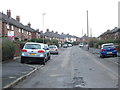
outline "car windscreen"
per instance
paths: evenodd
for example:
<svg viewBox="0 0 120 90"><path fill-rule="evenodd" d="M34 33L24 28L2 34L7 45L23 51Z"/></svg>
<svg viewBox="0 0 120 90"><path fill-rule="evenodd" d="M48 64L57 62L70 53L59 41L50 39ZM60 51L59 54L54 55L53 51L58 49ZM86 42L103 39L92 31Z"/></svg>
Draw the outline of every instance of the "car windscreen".
<svg viewBox="0 0 120 90"><path fill-rule="evenodd" d="M103 48L114 48L114 46L112 45L104 45Z"/></svg>
<svg viewBox="0 0 120 90"><path fill-rule="evenodd" d="M25 47L25 49L41 49L41 45L37 44L26 44Z"/></svg>

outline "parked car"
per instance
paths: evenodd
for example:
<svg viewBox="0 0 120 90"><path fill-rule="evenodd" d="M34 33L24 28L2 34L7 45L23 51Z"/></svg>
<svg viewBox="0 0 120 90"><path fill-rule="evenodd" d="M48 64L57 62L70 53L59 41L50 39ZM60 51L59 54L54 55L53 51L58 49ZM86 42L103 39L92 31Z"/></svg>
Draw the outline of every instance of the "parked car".
<svg viewBox="0 0 120 90"><path fill-rule="evenodd" d="M41 63L45 65L46 62L48 58L47 51L45 48L45 45L43 43L39 43L29 42L25 44L22 50L21 57L21 63L35 62Z"/></svg>
<svg viewBox="0 0 120 90"><path fill-rule="evenodd" d="M81 43L80 42L79 47L83 47L84 45L85 44Z"/></svg>
<svg viewBox="0 0 120 90"><path fill-rule="evenodd" d="M68 44L68 47L72 47L72 44Z"/></svg>
<svg viewBox="0 0 120 90"><path fill-rule="evenodd" d="M65 44L64 43L63 48L67 48L68 46L69 45Z"/></svg>
<svg viewBox="0 0 120 90"><path fill-rule="evenodd" d="M102 58L106 56L112 56L110 55L114 56L117 56L117 52L116 47L112 44L114 43L108 43L106 44L102 44L100 52L100 57L102 57Z"/></svg>
<svg viewBox="0 0 120 90"><path fill-rule="evenodd" d="M52 54L59 54L59 50L57 46L55 45L50 45L49 47L51 55Z"/></svg>

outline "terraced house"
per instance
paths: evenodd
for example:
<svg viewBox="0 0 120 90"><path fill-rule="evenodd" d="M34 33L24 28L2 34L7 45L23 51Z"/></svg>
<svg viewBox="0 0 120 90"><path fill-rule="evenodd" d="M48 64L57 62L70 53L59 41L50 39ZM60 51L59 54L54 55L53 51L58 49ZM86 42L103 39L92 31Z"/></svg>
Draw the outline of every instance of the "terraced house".
<svg viewBox="0 0 120 90"><path fill-rule="evenodd" d="M100 41L101 40L114 40L118 39L116 40L120 39L120 28L115 27L114 29L110 30L108 30L102 34L98 37Z"/></svg>
<svg viewBox="0 0 120 90"><path fill-rule="evenodd" d="M0 36L5 37L10 37L14 40L21 40L19 41L24 40L30 40L32 38L39 38L39 34L40 35L37 30L36 30L32 28L31 29L31 25L29 22L27 26L23 25L20 21L20 16L16 16L16 19L12 18L11 15L11 10L7 10L7 14L1 13L0 11L0 30L1 28L0 32ZM38 35L38 37L35 36Z"/></svg>

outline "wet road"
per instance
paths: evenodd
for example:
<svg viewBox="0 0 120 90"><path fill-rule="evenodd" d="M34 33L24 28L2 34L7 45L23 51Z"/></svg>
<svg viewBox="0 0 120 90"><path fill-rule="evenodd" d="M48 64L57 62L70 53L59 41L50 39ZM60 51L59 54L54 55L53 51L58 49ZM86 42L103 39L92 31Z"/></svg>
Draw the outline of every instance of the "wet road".
<svg viewBox="0 0 120 90"><path fill-rule="evenodd" d="M15 88L75 88L73 87L82 88L118 88L118 68L117 64L113 63L110 62L104 59L99 58L98 56L90 53L89 52L82 49L77 46L72 47L63 49L60 50L60 54L58 55L52 55L52 57L50 61L43 67L41 68L33 74L25 79L24 81L15 86Z"/></svg>

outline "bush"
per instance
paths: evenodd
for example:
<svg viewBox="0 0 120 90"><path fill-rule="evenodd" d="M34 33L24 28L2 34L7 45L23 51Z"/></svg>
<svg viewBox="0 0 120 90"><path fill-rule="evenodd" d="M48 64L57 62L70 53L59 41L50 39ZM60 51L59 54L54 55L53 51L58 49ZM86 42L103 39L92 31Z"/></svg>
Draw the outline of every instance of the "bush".
<svg viewBox="0 0 120 90"><path fill-rule="evenodd" d="M50 45L54 44L55 45L60 46L58 44L58 40L53 39L53 40L48 39L44 39L44 43ZM34 39L29 40L29 42L32 42L43 43L43 38L39 38L39 39L34 38Z"/></svg>
<svg viewBox="0 0 120 90"><path fill-rule="evenodd" d="M13 59L15 52L15 46L13 42L10 38L2 38L2 61L9 60L9 59Z"/></svg>
<svg viewBox="0 0 120 90"><path fill-rule="evenodd" d="M118 52L120 53L120 44L116 47Z"/></svg>

